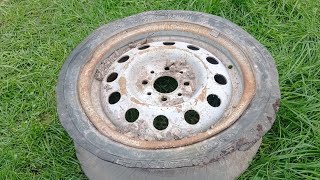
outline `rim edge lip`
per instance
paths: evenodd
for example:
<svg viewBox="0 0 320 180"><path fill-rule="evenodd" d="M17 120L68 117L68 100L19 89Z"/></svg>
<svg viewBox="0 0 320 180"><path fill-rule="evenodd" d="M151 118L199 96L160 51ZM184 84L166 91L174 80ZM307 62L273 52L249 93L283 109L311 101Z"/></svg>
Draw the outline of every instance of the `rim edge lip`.
<svg viewBox="0 0 320 180"><path fill-rule="evenodd" d="M97 47L90 59L84 66L80 73L78 81L78 92L81 105L89 119L93 123L97 130L105 136L117 142L133 147L145 149L157 149L172 148L176 147L189 145L209 138L229 127L231 125L237 120L248 106L255 93L255 81L250 64L246 65L247 61L243 62L238 62L241 68L241 72L243 73L243 78L244 92L240 102L235 110L237 112L232 114L227 118L221 119L213 128L206 131L207 132L200 133L192 137L187 137L180 140L166 141L147 141L130 138L114 130L107 126L103 120L94 112L94 108L92 108L91 95L90 90L92 79L92 75L94 72L96 66L100 61L100 60L103 55L111 46L117 42L117 41L111 39L117 38L118 34L104 42ZM178 22L181 23L190 24L194 26L201 26L203 31L202 32L203 37L211 35L203 32L210 32L210 28L198 24L187 22ZM244 56L233 52L233 55L237 61L239 59L235 57L240 57ZM127 35L135 36L131 32L127 32ZM189 31L194 31L194 29L189 29ZM118 37L119 42L122 38ZM146 33L146 29L142 32ZM225 42L226 46L229 43ZM156 24L155 22L150 24ZM177 24L175 27L178 28ZM167 21L168 23L172 21ZM231 40L227 38L229 41Z"/></svg>

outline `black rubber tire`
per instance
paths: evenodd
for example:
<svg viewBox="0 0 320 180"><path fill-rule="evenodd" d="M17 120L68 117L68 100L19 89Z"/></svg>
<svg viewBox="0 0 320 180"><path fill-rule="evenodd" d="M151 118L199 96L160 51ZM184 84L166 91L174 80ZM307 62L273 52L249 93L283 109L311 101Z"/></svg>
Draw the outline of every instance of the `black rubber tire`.
<svg viewBox="0 0 320 180"><path fill-rule="evenodd" d="M261 143L261 139L252 146L252 147L245 151L235 151L229 154L219 161L212 162L204 166L197 166L187 167L168 169L153 169L131 168L126 167L113 163L103 160L94 155L80 146L75 143L77 157L79 160L82 168L87 177L92 180L161 180L231 180L236 178L241 175L243 171L247 169L251 161L255 155Z"/></svg>
<svg viewBox="0 0 320 180"><path fill-rule="evenodd" d="M275 114L278 109L280 95L278 83L278 76L274 61L266 49L249 34L233 23L223 18L203 13L186 11L151 11L122 19L101 27L94 32L87 38L73 51L64 64L61 70L57 87L57 107L60 120L65 129L75 142L88 151L101 159L128 167L153 168L171 168L184 167L207 164L220 159L228 154L237 150L244 151L248 149L256 143L271 127L275 118ZM139 25L154 22L160 22L165 20L174 20L187 22L204 25L210 27L231 38L239 45L249 58L255 75L257 88L256 93L249 107L237 121L229 128L211 138L201 142L181 148L164 149L154 150L146 150L130 147L113 141L101 135L88 120L80 105L77 92L77 83L79 72L97 46L112 36L129 28Z"/></svg>

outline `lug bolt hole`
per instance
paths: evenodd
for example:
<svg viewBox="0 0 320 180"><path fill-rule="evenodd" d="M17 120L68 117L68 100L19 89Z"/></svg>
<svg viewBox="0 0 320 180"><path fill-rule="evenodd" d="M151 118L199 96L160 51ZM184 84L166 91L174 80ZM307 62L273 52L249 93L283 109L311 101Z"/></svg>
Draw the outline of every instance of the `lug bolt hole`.
<svg viewBox="0 0 320 180"><path fill-rule="evenodd" d="M216 74L214 77L215 81L219 84L223 85L227 84L227 80L226 79L223 75L219 74Z"/></svg>
<svg viewBox="0 0 320 180"><path fill-rule="evenodd" d="M187 123L191 124L192 125L197 124L199 122L200 116L198 112L193 110L188 110L184 115L184 117Z"/></svg>
<svg viewBox="0 0 320 180"><path fill-rule="evenodd" d="M209 104L210 105L213 107L219 107L221 103L221 102L220 98L216 95L215 94L211 94L207 96L207 101Z"/></svg>
<svg viewBox="0 0 320 180"><path fill-rule="evenodd" d="M118 102L120 100L121 96L122 95L118 92L113 92L112 95L111 93L108 99L108 100L110 104L114 104Z"/></svg>
<svg viewBox="0 0 320 180"><path fill-rule="evenodd" d="M200 49L200 48L197 47L192 45L188 45L187 48L189 48L191 50L195 50L196 51Z"/></svg>
<svg viewBox="0 0 320 180"><path fill-rule="evenodd" d="M148 84L148 81L147 80L143 80L142 83L144 85Z"/></svg>
<svg viewBox="0 0 320 180"><path fill-rule="evenodd" d="M170 46L175 44L175 42L163 42L164 45Z"/></svg>
<svg viewBox="0 0 320 180"><path fill-rule="evenodd" d="M188 82L184 82L185 87L186 86L189 86L191 84Z"/></svg>
<svg viewBox="0 0 320 180"><path fill-rule="evenodd" d="M150 45L145 45L138 48L140 50L144 50L150 47Z"/></svg>
<svg viewBox="0 0 320 180"><path fill-rule="evenodd" d="M218 62L215 58L211 57L207 57L206 59L209 63L214 64L218 64Z"/></svg>
<svg viewBox="0 0 320 180"><path fill-rule="evenodd" d="M122 63L127 61L129 58L129 56L125 55L127 56L124 56L118 60L118 63Z"/></svg>
<svg viewBox="0 0 320 180"><path fill-rule="evenodd" d="M118 74L114 72L110 74L107 78L107 82L112 82L117 79L118 75Z"/></svg>
<svg viewBox="0 0 320 180"><path fill-rule="evenodd" d="M167 117L163 115L158 115L160 116L155 117L153 123L154 127L158 130L163 130L167 128L169 123L168 119Z"/></svg>
<svg viewBox="0 0 320 180"><path fill-rule="evenodd" d="M127 110L125 114L125 119L129 122L131 123L134 122L138 119L139 115L139 111L137 110L138 109L132 108L128 110Z"/></svg>

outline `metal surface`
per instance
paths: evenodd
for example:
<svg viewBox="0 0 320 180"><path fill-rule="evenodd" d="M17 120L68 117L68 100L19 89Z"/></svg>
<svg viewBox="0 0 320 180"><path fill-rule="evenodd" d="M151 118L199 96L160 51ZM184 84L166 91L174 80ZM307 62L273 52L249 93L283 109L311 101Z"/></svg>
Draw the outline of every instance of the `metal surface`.
<svg viewBox="0 0 320 180"><path fill-rule="evenodd" d="M79 78L78 92L83 109L90 120L101 133L109 138L121 143L134 147L152 149L177 147L195 143L211 137L227 128L238 119L250 103L255 91L255 80L246 56L242 52L240 47L235 46L232 40L207 27L203 26L180 22L165 22L140 26L118 34L99 46L83 68ZM174 78L179 82L176 90L170 93L158 93L153 86L156 79L162 76L169 76ZM184 120L184 113L191 109L196 110L199 114L200 118L197 123L189 124ZM157 115L165 115L168 119L168 127L162 130L156 129L153 122ZM125 122L126 111L131 108L139 110L139 118L133 122ZM211 94L218 96L221 102L218 107L216 104L210 105L207 100ZM218 83L215 77L218 73L225 77L226 83L222 82ZM118 92L121 96L119 101L108 97L114 92ZM138 46L130 44L130 41L149 45L149 48ZM215 47L204 42L196 39L207 39L215 43ZM209 56L215 58L218 64L212 63L205 60ZM200 48L194 51L187 46L194 41L193 45ZM175 42L176 44L172 46L163 45L163 42ZM123 59L121 63L116 62L126 55L130 55L127 60ZM95 76L97 70L105 72ZM153 38L146 39L151 33ZM182 85L188 79L188 85ZM230 67L234 68L226 70L226 66ZM103 61L104 63L102 70L100 68ZM224 55L227 50L229 55ZM169 70L163 69L169 66ZM115 72L117 73L117 78L113 73ZM104 61L105 57L109 61Z"/></svg>
<svg viewBox="0 0 320 180"><path fill-rule="evenodd" d="M195 134L207 130L221 118L230 102L232 89L230 78L227 69L214 55L202 48L195 50L189 49L190 44L181 42L176 42L170 41L171 45L163 45L169 42L154 42L144 46L139 46L130 50L124 54L108 68L109 73L102 79L101 94L101 102L104 111L108 116L111 122L123 132L133 137L137 137L148 140L171 140L175 138L181 138ZM155 117L161 115L168 117L168 123L162 126L163 130L158 130L157 126L154 122ZM119 101L113 104L108 101L110 97L112 101L112 94L118 92L121 96ZM179 86L173 87L172 92L162 93L174 86L175 80ZM226 84L219 84L220 80L214 77L221 77L222 80L226 80ZM208 102L207 97L215 96L216 98ZM214 108L208 103L212 101L216 103ZM163 78L163 82L158 83L156 82L158 78ZM200 100L197 97L202 96ZM147 48L142 50L141 47ZM122 83L126 80L126 84ZM134 112L132 108L136 109Z"/></svg>

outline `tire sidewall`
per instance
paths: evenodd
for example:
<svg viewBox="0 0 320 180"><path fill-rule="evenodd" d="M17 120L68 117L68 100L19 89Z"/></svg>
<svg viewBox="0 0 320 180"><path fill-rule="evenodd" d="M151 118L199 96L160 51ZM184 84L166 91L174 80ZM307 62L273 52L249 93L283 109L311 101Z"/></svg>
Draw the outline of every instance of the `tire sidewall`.
<svg viewBox="0 0 320 180"><path fill-rule="evenodd" d="M264 47L249 34L233 23L220 17L198 12L182 11L152 11L143 13L110 23L101 27L94 32L79 45L71 54L64 64L60 73L57 88L57 108L60 120L65 129L75 142L88 151L102 159L129 167L154 168L172 168L205 164L219 159L236 150L244 150L248 149L270 129L274 121L280 97L278 82L278 76L274 62L271 56ZM222 132L204 141L184 147L168 149L149 150L133 148L113 141L100 134L93 126L87 118L78 99L77 88L77 84L78 76L83 66L88 60L95 48L114 35L129 28L144 24L155 22L167 21L168 20L183 21L202 25L217 30L230 38L241 47L243 51L247 54L256 79L256 93L249 107L237 121L231 126Z"/></svg>

